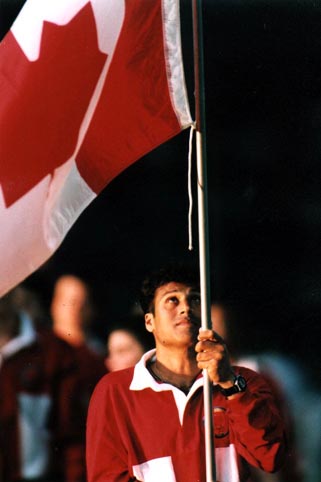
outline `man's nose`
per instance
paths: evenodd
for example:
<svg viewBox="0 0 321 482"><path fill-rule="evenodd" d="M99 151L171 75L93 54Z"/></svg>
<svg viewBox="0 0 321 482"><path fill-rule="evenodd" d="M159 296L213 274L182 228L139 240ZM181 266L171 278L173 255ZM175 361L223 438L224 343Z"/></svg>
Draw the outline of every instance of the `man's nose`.
<svg viewBox="0 0 321 482"><path fill-rule="evenodd" d="M190 309L191 309L190 305L188 301L188 299L182 299L180 303L180 307L181 313L189 313Z"/></svg>

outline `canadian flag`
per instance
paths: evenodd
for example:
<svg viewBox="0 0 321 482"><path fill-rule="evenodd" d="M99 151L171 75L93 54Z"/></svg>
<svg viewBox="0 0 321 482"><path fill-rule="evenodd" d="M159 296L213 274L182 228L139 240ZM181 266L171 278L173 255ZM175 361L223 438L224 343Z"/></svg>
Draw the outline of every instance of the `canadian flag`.
<svg viewBox="0 0 321 482"><path fill-rule="evenodd" d="M4 294L43 264L59 246L69 229L81 213L106 185L123 170L142 156L192 124L186 92L182 59L178 0L27 0L11 29L0 44L0 293Z"/></svg>

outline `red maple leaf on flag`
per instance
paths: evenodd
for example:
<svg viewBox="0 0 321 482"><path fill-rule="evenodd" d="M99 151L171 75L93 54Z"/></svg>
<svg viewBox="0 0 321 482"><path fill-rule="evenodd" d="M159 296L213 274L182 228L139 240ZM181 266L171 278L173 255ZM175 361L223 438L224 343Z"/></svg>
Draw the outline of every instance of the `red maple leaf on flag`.
<svg viewBox="0 0 321 482"><path fill-rule="evenodd" d="M91 4L87 3L68 25L61 26L48 22L44 22L40 53L39 58L32 62L27 59L10 31L3 42L0 69L0 89L1 107L0 130L1 134L0 145L0 179L7 208L11 205L49 174L68 160L75 150L80 126L107 56L99 50L97 40L97 30Z"/></svg>

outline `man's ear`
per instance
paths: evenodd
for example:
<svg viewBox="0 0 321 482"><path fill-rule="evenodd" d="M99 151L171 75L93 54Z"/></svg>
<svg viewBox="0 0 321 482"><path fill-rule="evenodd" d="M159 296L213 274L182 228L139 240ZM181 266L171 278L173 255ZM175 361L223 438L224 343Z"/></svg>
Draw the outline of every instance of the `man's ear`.
<svg viewBox="0 0 321 482"><path fill-rule="evenodd" d="M154 322L154 317L152 313L151 314L150 312L145 314L145 326L147 330L148 331L152 333L153 331L154 325L153 320Z"/></svg>

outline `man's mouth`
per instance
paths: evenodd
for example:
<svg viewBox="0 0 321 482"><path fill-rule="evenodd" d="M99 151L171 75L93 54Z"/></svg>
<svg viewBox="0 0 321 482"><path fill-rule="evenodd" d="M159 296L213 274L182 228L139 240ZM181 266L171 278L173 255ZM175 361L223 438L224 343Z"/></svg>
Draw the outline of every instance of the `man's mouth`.
<svg viewBox="0 0 321 482"><path fill-rule="evenodd" d="M176 326L192 326L190 325L200 326L200 321L195 318L183 318L185 319L181 319L176 322Z"/></svg>

